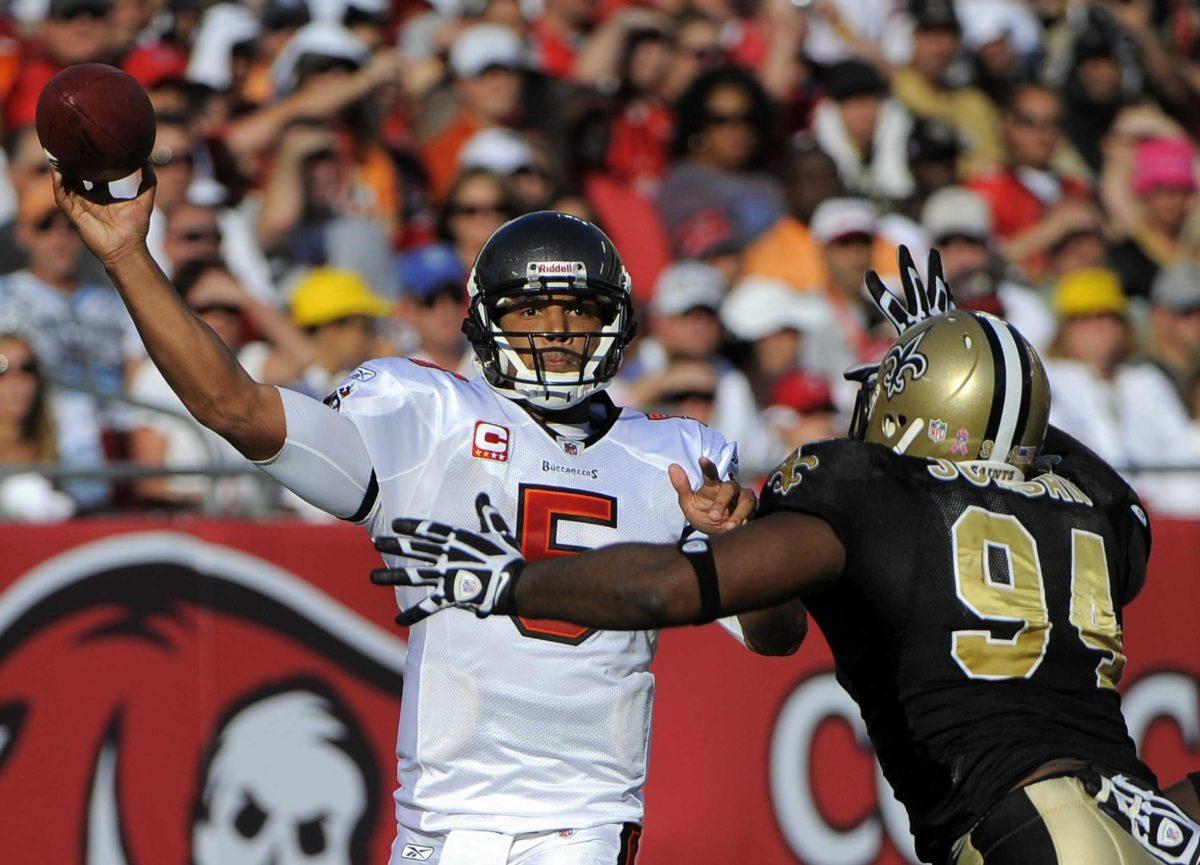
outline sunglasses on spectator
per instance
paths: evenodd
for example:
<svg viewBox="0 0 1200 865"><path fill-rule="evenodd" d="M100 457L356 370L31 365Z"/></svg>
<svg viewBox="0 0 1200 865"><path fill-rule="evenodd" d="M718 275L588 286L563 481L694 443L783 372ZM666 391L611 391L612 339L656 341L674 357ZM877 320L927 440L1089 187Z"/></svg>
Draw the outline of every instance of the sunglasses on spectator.
<svg viewBox="0 0 1200 865"><path fill-rule="evenodd" d="M693 390L684 390L682 391L672 392L664 395L663 400L669 404L676 404L688 401L698 401L711 403L715 401L715 395L713 391Z"/></svg>
<svg viewBox="0 0 1200 865"><path fill-rule="evenodd" d="M460 304L465 302L466 298L465 290L459 285L455 283L445 283L427 294L418 297L417 302L423 307L428 309L433 307L441 300L448 299Z"/></svg>
<svg viewBox="0 0 1200 865"><path fill-rule="evenodd" d="M297 77L302 79L311 75L322 75L333 71L354 72L359 68L358 64L346 59L316 55L305 55L296 63L296 71Z"/></svg>
<svg viewBox="0 0 1200 865"><path fill-rule="evenodd" d="M164 147L153 152L151 156L151 160L155 166L161 167L176 164L185 165L189 167L193 166L195 161L193 155L189 153L184 153L176 154L170 147Z"/></svg>
<svg viewBox="0 0 1200 865"><path fill-rule="evenodd" d="M682 50L688 54L694 59L702 63L711 63L720 60L722 56L722 50L714 46L705 46L703 47L683 47Z"/></svg>
<svg viewBox="0 0 1200 865"><path fill-rule="evenodd" d="M506 215L508 211L504 205L497 203L491 204L454 204L449 207L449 214L452 216L468 216L491 215L495 214Z"/></svg>
<svg viewBox="0 0 1200 865"><path fill-rule="evenodd" d="M87 17L97 20L106 18L108 14L108 8L100 5L84 5L64 11L52 17L58 21L71 21L81 17Z"/></svg>
<svg viewBox="0 0 1200 865"><path fill-rule="evenodd" d="M726 113L707 110L704 114L706 124L710 126L742 126L750 124L752 116L750 112L734 112Z"/></svg>
<svg viewBox="0 0 1200 865"><path fill-rule="evenodd" d="M219 229L196 229L181 231L176 235L179 239L189 243L208 242L220 243L222 235Z"/></svg>
<svg viewBox="0 0 1200 865"><path fill-rule="evenodd" d="M387 24L387 15L377 14L351 6L346 11L343 16L342 21L343 26L348 28L360 25L383 27Z"/></svg>
<svg viewBox="0 0 1200 865"><path fill-rule="evenodd" d="M939 237L935 239L935 244L941 246L956 243L970 244L976 246L983 246L986 242L984 238L978 236L965 233L950 233Z"/></svg>
<svg viewBox="0 0 1200 865"><path fill-rule="evenodd" d="M1043 116L1041 117L1014 110L1012 117L1017 124L1033 129L1049 131L1052 130L1057 130L1061 127L1062 119L1060 116L1047 117Z"/></svg>
<svg viewBox="0 0 1200 865"><path fill-rule="evenodd" d="M198 315L202 315L217 312L224 313L233 316L240 316L242 311L239 307L230 304L212 303L192 307L193 311Z"/></svg>
<svg viewBox="0 0 1200 865"><path fill-rule="evenodd" d="M39 365L36 359L32 358L28 358L22 363L18 365L11 365L5 356L0 355L0 376L13 372L22 372L31 375L38 375L40 371Z"/></svg>
<svg viewBox="0 0 1200 865"><path fill-rule="evenodd" d="M40 234L48 233L56 227L66 229L70 227L69 223L63 214L59 212L52 211L32 226L35 233Z"/></svg>
<svg viewBox="0 0 1200 865"><path fill-rule="evenodd" d="M673 39L667 34L656 28L640 28L630 32L627 37L627 43L630 45L637 45L646 42L658 42L669 45L674 45Z"/></svg>
<svg viewBox="0 0 1200 865"><path fill-rule="evenodd" d="M378 319L365 315L350 315L328 323L333 325L354 327L371 334L376 332L378 323Z"/></svg>

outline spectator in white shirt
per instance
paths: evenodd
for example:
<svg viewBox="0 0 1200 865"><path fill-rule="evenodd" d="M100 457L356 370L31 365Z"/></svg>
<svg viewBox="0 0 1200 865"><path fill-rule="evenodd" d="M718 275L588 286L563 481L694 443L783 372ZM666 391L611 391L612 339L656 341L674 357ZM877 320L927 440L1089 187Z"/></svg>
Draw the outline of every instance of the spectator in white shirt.
<svg viewBox="0 0 1200 865"><path fill-rule="evenodd" d="M1169 376L1185 403L1190 402L1190 389L1200 372L1200 264L1190 261L1163 268L1155 278L1150 297L1150 341L1147 347L1147 358Z"/></svg>
<svg viewBox="0 0 1200 865"><path fill-rule="evenodd" d="M69 454L60 454L54 423L50 413L48 389L41 377L39 363L28 339L18 332L6 332L0 321L0 466L11 467L15 464L53 464ZM53 522L69 518L75 511L75 504L71 497L57 490L42 474L30 470L0 478L0 520L31 522Z"/></svg>
<svg viewBox="0 0 1200 865"><path fill-rule="evenodd" d="M1044 352L1054 334L1056 323L1049 308L1036 291L1010 279L1009 265L991 244L992 216L988 203L978 192L961 186L947 186L932 194L922 210L921 221L935 247L940 251L947 280L953 287L959 307L997 314L1013 324L1039 352Z"/></svg>
<svg viewBox="0 0 1200 865"><path fill-rule="evenodd" d="M132 364L145 355L139 338L121 300L110 285L88 282L81 274L83 244L55 203L48 178L39 178L22 187L15 238L26 254L27 268L0 278L0 309L8 322L28 334L45 373L70 383L110 392L121 392ZM50 403L64 449L79 456L79 467L99 467L103 462L102 429L127 427L130 418L118 403L106 403L91 395L68 387L57 389ZM84 510L103 506L110 497L109 485L103 480L72 480L63 486Z"/></svg>
<svg viewBox="0 0 1200 865"><path fill-rule="evenodd" d="M610 392L618 404L627 403L643 409L654 409L662 406L664 398L679 389L676 379L680 362L696 360L712 365L717 377L708 423L738 444L743 468L752 471L767 467L773 455L771 438L763 429L749 382L743 374L718 353L724 335L717 312L728 288L724 275L717 268L695 261L682 261L666 269L657 281L649 317L649 336L639 341L636 354L625 363Z"/></svg>
<svg viewBox="0 0 1200 865"><path fill-rule="evenodd" d="M1092 267L1063 276L1054 290L1054 307L1060 327L1045 364L1053 392L1051 422L1075 436L1128 476L1151 509L1163 514L1200 515L1200 472L1183 470L1187 467L1200 467L1200 439L1168 377L1153 364L1130 362L1135 338L1128 317L1128 303L1115 272ZM1140 468L1180 467L1172 471L1139 471Z"/></svg>

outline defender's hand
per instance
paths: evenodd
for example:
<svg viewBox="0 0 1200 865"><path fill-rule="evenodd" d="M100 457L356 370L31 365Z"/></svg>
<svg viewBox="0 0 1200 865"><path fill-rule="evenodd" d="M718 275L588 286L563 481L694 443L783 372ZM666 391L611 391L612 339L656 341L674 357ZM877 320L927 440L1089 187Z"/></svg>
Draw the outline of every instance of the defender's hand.
<svg viewBox="0 0 1200 865"><path fill-rule="evenodd" d="M865 285L876 305L895 328L898 334L930 317L944 313L954 308L953 296L944 276L939 252L931 247L929 254L926 279L922 280L907 246L900 245L898 255L903 297L899 297L888 287L874 270L865 272Z"/></svg>
<svg viewBox="0 0 1200 865"><path fill-rule="evenodd" d="M753 491L738 484L736 480L721 480L713 463L705 457L701 457L698 464L703 478L702 487L693 491L686 473L682 466L673 463L669 466L668 471L671 482L678 495L680 507L688 522L699 531L708 534L726 531L744 523L753 515L758 502Z"/></svg>
<svg viewBox="0 0 1200 865"><path fill-rule="evenodd" d="M107 184L97 184L90 190L85 190L80 180L63 176L58 170L51 168L51 174L55 198L86 245L107 268L128 253L145 245L155 198L156 175L148 162L141 170L141 179L137 195L131 199L114 199L108 194Z"/></svg>
<svg viewBox="0 0 1200 865"><path fill-rule="evenodd" d="M432 594L414 606L401 611L395 620L402 625L410 625L446 608L455 607L472 610L480 618L496 613L513 613L516 584L525 562L501 515L491 504L486 494L480 494L476 501L481 530L477 533L433 521L401 518L393 521L394 536L381 536L374 541L378 551L423 563L418 565L378 569L371 572L371 580L378 585L430 586L434 588Z"/></svg>

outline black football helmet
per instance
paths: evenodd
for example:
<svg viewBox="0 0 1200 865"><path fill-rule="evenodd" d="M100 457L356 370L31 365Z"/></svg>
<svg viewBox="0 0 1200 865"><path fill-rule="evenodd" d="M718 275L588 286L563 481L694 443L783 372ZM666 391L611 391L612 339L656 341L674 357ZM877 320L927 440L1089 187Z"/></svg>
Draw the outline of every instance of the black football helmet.
<svg viewBox="0 0 1200 865"><path fill-rule="evenodd" d="M470 305L463 329L490 386L510 397L524 400L546 410L560 410L575 405L610 382L619 367L623 350L635 334L630 278L613 243L599 228L579 218L555 211L541 211L520 216L497 229L479 252L468 281ZM555 295L581 295L601 305L603 324L599 330L571 333L586 338L578 371L552 372L539 360L547 348L535 348L533 337L558 336L562 333L504 331L498 323L505 307L522 298ZM514 347L518 342L523 350L529 345L524 360Z"/></svg>

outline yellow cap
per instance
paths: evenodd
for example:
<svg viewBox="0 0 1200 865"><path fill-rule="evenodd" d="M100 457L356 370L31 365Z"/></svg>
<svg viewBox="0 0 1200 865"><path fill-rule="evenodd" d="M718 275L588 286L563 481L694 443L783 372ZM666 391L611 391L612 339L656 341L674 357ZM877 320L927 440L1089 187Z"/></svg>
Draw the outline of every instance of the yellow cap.
<svg viewBox="0 0 1200 865"><path fill-rule="evenodd" d="M321 325L353 316L387 317L392 309L392 304L374 294L362 278L356 273L349 270L329 268L315 268L297 286L292 296L291 305L292 318L298 326L307 328Z"/></svg>
<svg viewBox="0 0 1200 865"><path fill-rule="evenodd" d="M1064 275L1055 286L1053 298L1054 312L1061 318L1106 314L1126 315L1128 302L1116 272L1103 268L1083 268Z"/></svg>

